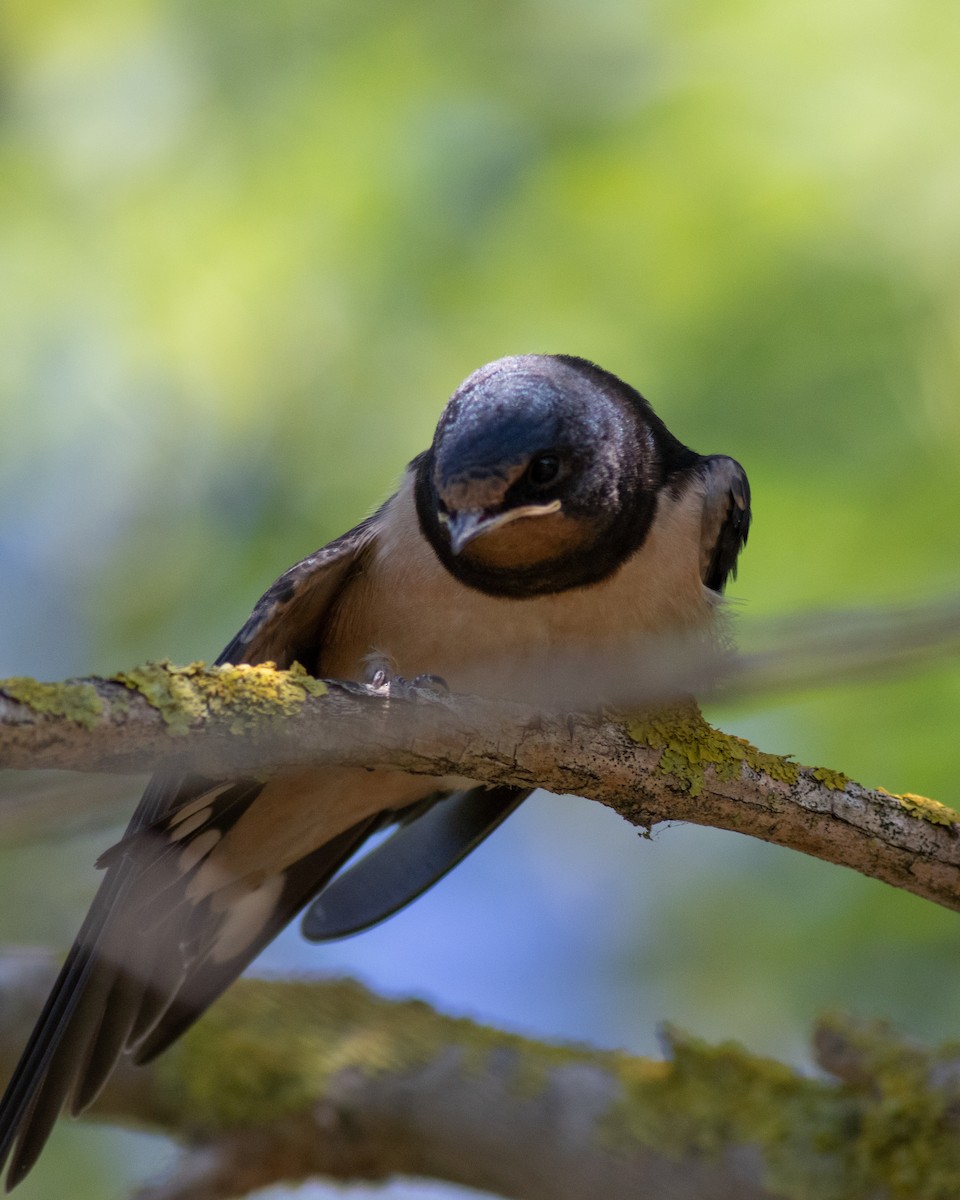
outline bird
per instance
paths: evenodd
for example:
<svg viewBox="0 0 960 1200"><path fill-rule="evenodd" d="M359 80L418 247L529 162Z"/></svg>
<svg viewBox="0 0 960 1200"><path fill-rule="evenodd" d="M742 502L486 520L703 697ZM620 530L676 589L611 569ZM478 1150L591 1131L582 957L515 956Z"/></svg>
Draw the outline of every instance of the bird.
<svg viewBox="0 0 960 1200"><path fill-rule="evenodd" d="M640 392L584 357L529 353L499 359L475 371L453 393L442 412L430 447L411 461L396 492L360 524L286 571L265 593L217 663L299 665L315 675L379 687L444 688L518 700L530 696L540 667L566 652L606 654L635 637L713 631L725 584L733 576L751 521L749 484L742 466L729 456L698 454L673 436ZM261 778L220 779L160 770L148 784L122 839L99 859L101 884L0 1103L0 1166L9 1191L31 1170L63 1108L76 1115L94 1101L122 1055L147 1063L177 1039L296 915L306 908L306 938L320 942L369 928L416 898L468 854L522 802L530 790L376 769L319 767L282 770ZM374 834L387 834L364 858L355 854Z"/></svg>

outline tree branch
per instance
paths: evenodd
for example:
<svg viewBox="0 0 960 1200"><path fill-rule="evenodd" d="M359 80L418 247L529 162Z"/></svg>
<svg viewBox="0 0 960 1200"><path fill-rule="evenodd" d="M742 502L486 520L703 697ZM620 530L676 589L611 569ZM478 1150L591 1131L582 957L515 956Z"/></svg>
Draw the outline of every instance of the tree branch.
<svg viewBox="0 0 960 1200"><path fill-rule="evenodd" d="M815 1032L820 1064L836 1079L811 1078L732 1046L710 1047L671 1030L665 1037L666 1062L578 1046L545 1044L440 1015L422 1002L387 1002L351 981L317 983L240 980L186 1037L156 1063L139 1069L125 1061L91 1112L94 1119L138 1125L176 1137L189 1147L170 1176L140 1191L138 1200L228 1200L262 1187L321 1176L342 1180L379 1180L401 1173L461 1184L522 1200L786 1200L813 1195L829 1200L879 1194L929 1200L960 1194L960 1142L956 1135L959 1089L955 1048L932 1053L905 1044L888 1029L833 1019ZM56 969L45 955L0 958L0 1072L9 1069Z"/></svg>
<svg viewBox="0 0 960 1200"><path fill-rule="evenodd" d="M960 909L960 828L955 811L923 797L867 789L833 770L804 767L711 728L692 706L621 719L603 715L549 714L511 703L425 692L384 695L362 685L315 680L299 669L280 673L269 666L205 668L152 664L107 680L97 679L42 685L31 680L0 680L0 766L131 772L159 766L229 775L288 766L336 764L445 775L581 795L608 805L633 824L646 828L671 819L737 831L844 865L952 909Z"/></svg>
<svg viewBox="0 0 960 1200"><path fill-rule="evenodd" d="M960 1072L953 1057L924 1055L889 1036L833 1024L817 1032L821 1061L841 1082L808 1079L729 1047L711 1049L671 1033L666 1064L573 1046L549 1046L440 1016L422 1004L390 1004L349 983L321 986L240 981L180 1043L148 1069L122 1065L95 1109L100 1115L168 1131L191 1145L174 1176L142 1192L140 1200L220 1200L275 1183L322 1175L345 1180L414 1173L527 1200L577 1200L598 1195L636 1199L759 1200L816 1194L827 1199L880 1193L929 1200L960 1193L960 1140L956 1136ZM314 763L389 768L574 792L602 801L639 826L678 819L738 830L850 866L952 908L960 908L960 830L951 811L923 798L869 791L834 771L802 767L710 728L692 706L622 718L547 713L467 696L390 693L260 667L176 668L160 663L114 677L47 686L25 679L0 682L0 766L130 771L150 766L230 774ZM17 966L0 960L0 1072L8 1067L51 980L46 962L25 959Z"/></svg>

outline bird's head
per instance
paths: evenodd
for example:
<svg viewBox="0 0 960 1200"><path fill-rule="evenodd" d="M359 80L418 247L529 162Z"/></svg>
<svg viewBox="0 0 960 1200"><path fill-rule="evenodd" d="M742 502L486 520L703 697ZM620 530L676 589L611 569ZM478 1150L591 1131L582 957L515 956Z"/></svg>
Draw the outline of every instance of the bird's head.
<svg viewBox="0 0 960 1200"><path fill-rule="evenodd" d="M639 394L615 377L583 360L561 356L532 355L501 359L478 370L457 389L442 414L430 451L418 463L417 506L421 527L443 564L462 582L492 595L522 597L584 586L609 574L640 544L651 522L664 467L665 438L679 448Z"/></svg>

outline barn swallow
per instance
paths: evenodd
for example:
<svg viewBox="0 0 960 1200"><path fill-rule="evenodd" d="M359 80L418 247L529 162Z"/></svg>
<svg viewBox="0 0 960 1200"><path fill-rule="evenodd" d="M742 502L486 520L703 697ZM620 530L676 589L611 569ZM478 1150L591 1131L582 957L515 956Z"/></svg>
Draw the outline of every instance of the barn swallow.
<svg viewBox="0 0 960 1200"><path fill-rule="evenodd" d="M438 675L453 689L523 699L538 665L566 649L607 650L640 635L709 630L749 529L749 488L741 465L726 456L700 456L675 439L638 391L580 357L533 355L505 358L479 369L456 390L440 418L431 447L412 461L397 493L358 526L290 569L267 591L217 662L301 664L318 676L368 683ZM122 840L98 860L105 877L0 1104L0 1165L10 1190L33 1166L62 1108L78 1114L94 1100L122 1054L145 1063L178 1038L298 912L311 903L304 930L313 941L341 936L373 925L424 891L498 825L529 792L510 787L482 788L465 779L414 776L394 771L327 767L276 773L266 780L157 775L150 782ZM373 833L388 827L395 831L364 859L336 874Z"/></svg>

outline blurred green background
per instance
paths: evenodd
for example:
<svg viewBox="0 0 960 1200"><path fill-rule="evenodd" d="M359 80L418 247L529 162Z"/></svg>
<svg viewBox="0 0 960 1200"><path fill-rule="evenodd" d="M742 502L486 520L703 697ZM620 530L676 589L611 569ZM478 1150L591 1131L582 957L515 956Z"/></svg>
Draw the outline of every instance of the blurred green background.
<svg viewBox="0 0 960 1200"><path fill-rule="evenodd" d="M150 657L213 658L278 571L354 523L389 492L407 460L426 445L446 396L478 364L511 352L585 354L642 388L677 435L701 451L735 454L753 480L756 522L734 592L741 626L780 614L910 600L956 590L960 573L960 73L960 10L947 0L673 2L610 0L365 3L144 0L7 0L0 22L0 670L49 678L122 668ZM351 970L389 994L415 994L514 1029L653 1051L662 1019L802 1063L811 1020L826 1008L885 1015L924 1039L960 1034L960 918L853 874L726 834L685 827L657 833L651 844L597 805L538 796L442 887L386 927L338 948L306 949L292 930L264 957L263 970ZM911 678L739 705L709 715L766 748L842 769L867 783L955 800L960 670L947 660ZM66 947L96 882L90 864L112 833L104 828L0 851L0 939ZM117 1197L172 1153L164 1143L75 1127L59 1136L21 1197ZM453 1197L458 1190L396 1185L377 1196Z"/></svg>

